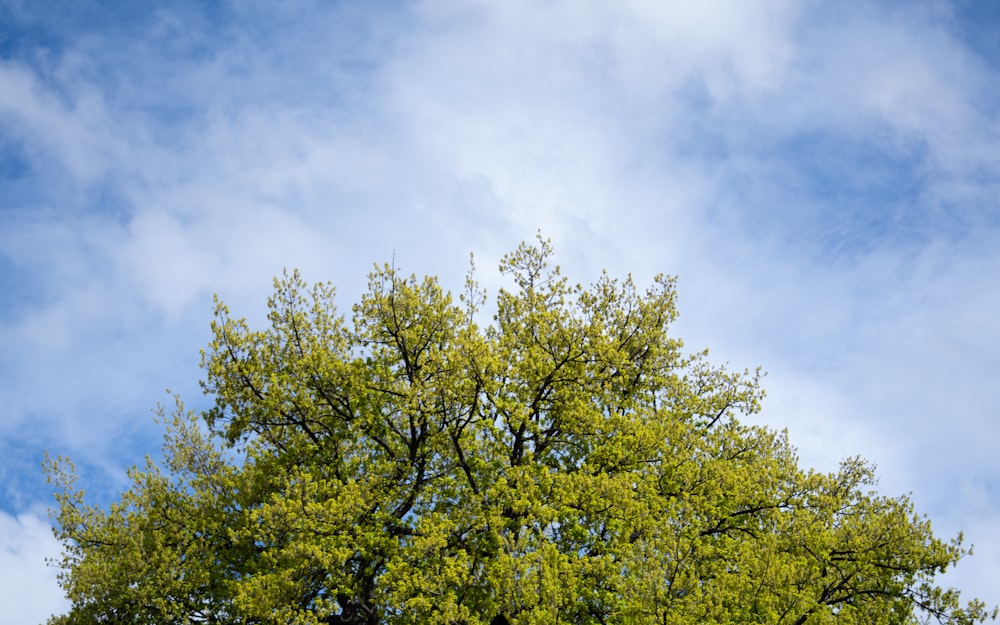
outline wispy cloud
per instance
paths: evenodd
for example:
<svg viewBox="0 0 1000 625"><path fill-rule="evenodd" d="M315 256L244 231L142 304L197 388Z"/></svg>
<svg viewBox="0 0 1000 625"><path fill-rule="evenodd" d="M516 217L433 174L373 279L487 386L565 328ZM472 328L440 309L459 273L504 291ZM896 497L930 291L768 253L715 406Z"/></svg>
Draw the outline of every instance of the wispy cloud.
<svg viewBox="0 0 1000 625"><path fill-rule="evenodd" d="M46 560L57 560L60 554L60 546L53 536L46 520L33 512L25 512L14 517L0 510L0 604L4 605L0 613L4 622L13 624L42 623L51 615L67 608L69 604L63 597L56 583L56 569L46 565Z"/></svg>

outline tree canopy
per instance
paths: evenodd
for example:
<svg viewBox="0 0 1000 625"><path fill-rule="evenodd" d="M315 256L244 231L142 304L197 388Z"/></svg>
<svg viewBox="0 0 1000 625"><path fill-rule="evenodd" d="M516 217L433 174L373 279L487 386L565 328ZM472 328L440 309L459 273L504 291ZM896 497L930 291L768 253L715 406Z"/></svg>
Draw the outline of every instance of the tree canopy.
<svg viewBox="0 0 1000 625"><path fill-rule="evenodd" d="M215 405L197 414L182 405L159 411L167 431L163 459L131 470L131 487L109 506L87 504L68 459L48 461L49 478L57 484L56 535L66 545L59 578L73 605L50 624L458 624L470 625L762 623L775 624L907 624L932 619L951 624L977 623L996 615L980 602L962 603L957 591L936 586L935 577L966 555L960 538L941 540L906 498L879 495L871 465L852 457L832 474L803 469L785 435L748 422L763 397L757 372L732 372L709 363L706 352L688 353L670 331L676 316L674 279L658 276L647 290L605 275L589 287L573 286L553 264L550 243L540 239L504 257L499 268L511 285L497 293L493 318L483 323L484 294L471 275L457 301L432 278L408 277L389 264L376 269L349 319L338 313L330 284L307 285L295 271L275 280L266 329L255 329L217 300L212 341L202 355L204 389Z"/></svg>

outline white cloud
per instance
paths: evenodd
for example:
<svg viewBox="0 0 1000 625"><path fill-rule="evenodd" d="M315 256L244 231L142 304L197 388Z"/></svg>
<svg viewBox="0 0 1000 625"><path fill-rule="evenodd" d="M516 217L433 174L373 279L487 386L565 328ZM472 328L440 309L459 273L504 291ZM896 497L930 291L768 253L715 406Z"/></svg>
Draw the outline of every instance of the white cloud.
<svg viewBox="0 0 1000 625"><path fill-rule="evenodd" d="M107 172L110 165L120 159L117 154L122 148L114 133L114 125L110 120L99 89L71 74L72 58L64 67L54 68L59 75L50 77L53 81L63 79L68 97L52 90L38 74L10 61L0 61L0 120L7 120L5 127L24 145L29 157L39 163L57 163L64 176L68 175L74 184L90 184Z"/></svg>
<svg viewBox="0 0 1000 625"><path fill-rule="evenodd" d="M47 522L34 513L28 511L14 517L0 510L0 623L7 625L27 625L45 622L48 617L65 611L69 605L57 583L56 576L57 569L46 565L47 560L58 560L62 548L55 539Z"/></svg>

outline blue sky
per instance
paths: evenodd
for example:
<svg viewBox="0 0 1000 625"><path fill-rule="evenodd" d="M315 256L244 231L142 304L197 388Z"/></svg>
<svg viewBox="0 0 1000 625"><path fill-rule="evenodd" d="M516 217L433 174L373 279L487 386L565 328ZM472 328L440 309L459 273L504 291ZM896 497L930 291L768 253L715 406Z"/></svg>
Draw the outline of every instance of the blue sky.
<svg viewBox="0 0 1000 625"><path fill-rule="evenodd" d="M334 281L345 309L358 295L372 263L389 260L458 289L471 251L488 288L499 256L540 230L553 239L563 269L576 281L592 281L602 268L646 281L659 272L679 275L681 317L675 330L692 349L710 348L715 361L768 370L763 422L788 431L805 464L831 470L842 457L859 454L878 464L883 492L909 493L943 535L963 530L976 549L946 580L991 603L1000 603L1000 466L995 458L1000 426L1000 72L1000 5L992 1L826 2L771 0L675 2L451 2L38 2L0 1L0 623L36 623L65 605L44 558L59 553L47 527L50 492L38 470L44 449L75 458L90 494L107 499L123 486L125 468L158 449L161 434L148 412L172 390L199 407L199 349L207 343L213 292L250 319L261 319L272 276L297 266L308 279Z"/></svg>

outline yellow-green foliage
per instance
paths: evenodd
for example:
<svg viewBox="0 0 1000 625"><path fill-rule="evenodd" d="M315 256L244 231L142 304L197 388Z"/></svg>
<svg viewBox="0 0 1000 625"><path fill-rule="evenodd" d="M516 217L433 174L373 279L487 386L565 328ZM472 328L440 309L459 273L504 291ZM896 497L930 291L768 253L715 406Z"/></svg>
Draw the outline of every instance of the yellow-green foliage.
<svg viewBox="0 0 1000 625"><path fill-rule="evenodd" d="M385 266L371 274L368 290L347 320L336 312L332 286L304 284L296 272L275 281L267 329L253 329L218 302L211 343L203 355L204 389L216 402L205 414L162 413L168 432L164 465L132 470L133 487L106 510L86 505L67 460L51 460L48 473L60 487L57 534L65 545L61 579L73 607L52 624L317 623L586 624L799 623L913 624L928 616L946 623L973 623L991 616L979 602L961 606L956 592L935 587L934 577L965 555L958 541L940 541L906 499L878 496L870 466L853 458L832 475L803 471L784 435L736 419L758 411L762 395L755 372L732 373L708 363L705 353L687 354L668 332L676 315L674 280L660 276L647 291L606 276L588 288L573 286L552 265L547 241L505 256L500 269L517 286L499 292L492 322L477 326L484 295L470 277L458 303L431 278L417 279Z"/></svg>

